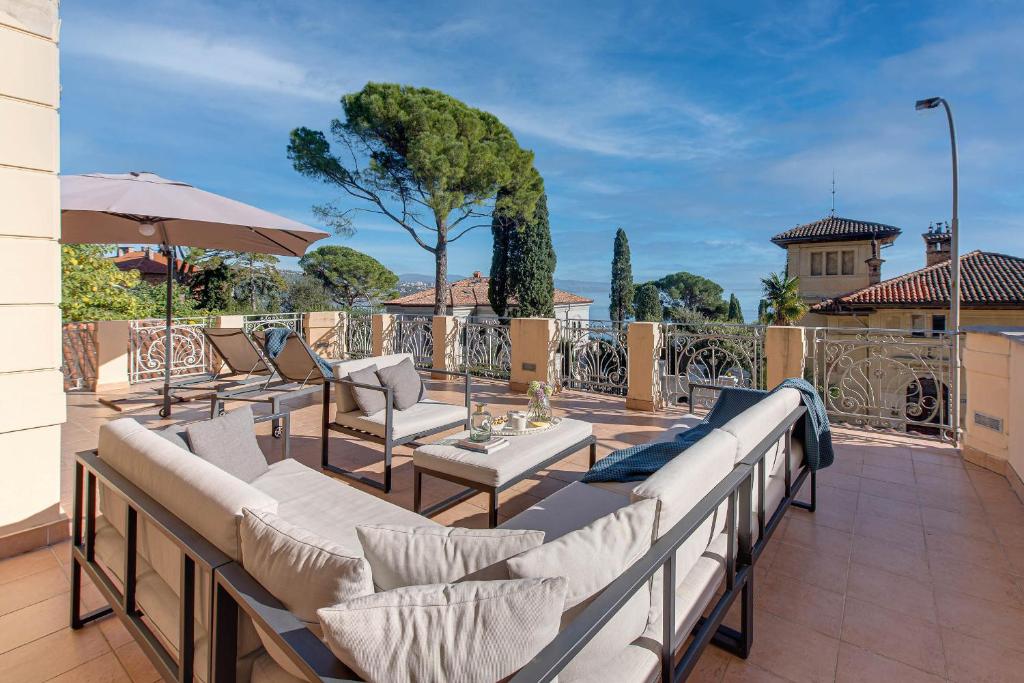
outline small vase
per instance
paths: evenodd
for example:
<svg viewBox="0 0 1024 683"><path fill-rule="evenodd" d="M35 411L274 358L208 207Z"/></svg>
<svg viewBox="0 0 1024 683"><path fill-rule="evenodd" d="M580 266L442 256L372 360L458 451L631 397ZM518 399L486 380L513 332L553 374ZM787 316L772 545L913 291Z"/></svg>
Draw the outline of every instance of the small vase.
<svg viewBox="0 0 1024 683"><path fill-rule="evenodd" d="M529 412L528 419L531 424L542 423L549 423L552 418L552 414L549 397L544 395L538 398L536 397L531 400L529 406Z"/></svg>
<svg viewBox="0 0 1024 683"><path fill-rule="evenodd" d="M492 414L486 410L485 404L477 404L477 410L471 415L470 424L470 440L474 442L487 442L492 436Z"/></svg>

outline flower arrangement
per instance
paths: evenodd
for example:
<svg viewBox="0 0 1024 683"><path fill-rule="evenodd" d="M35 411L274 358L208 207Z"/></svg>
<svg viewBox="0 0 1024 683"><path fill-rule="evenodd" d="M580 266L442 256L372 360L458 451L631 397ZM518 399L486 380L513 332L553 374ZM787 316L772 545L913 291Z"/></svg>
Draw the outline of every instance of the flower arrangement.
<svg viewBox="0 0 1024 683"><path fill-rule="evenodd" d="M529 404L528 408L529 414L528 418L531 424L544 424L550 422L552 418L552 413L550 405L550 398L554 393L554 385L544 381L535 380L530 382L527 393L529 400Z"/></svg>

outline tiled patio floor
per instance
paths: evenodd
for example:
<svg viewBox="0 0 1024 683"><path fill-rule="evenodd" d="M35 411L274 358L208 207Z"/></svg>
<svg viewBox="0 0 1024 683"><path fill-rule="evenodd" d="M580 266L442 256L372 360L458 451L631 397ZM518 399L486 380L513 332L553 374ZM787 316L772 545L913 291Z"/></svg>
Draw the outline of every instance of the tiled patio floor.
<svg viewBox="0 0 1024 683"><path fill-rule="evenodd" d="M952 448L923 440L838 430L836 464L819 475L819 510L814 514L792 508L758 566L756 577L755 640L751 657L745 662L709 647L693 680L980 681L1024 681L1024 507L1003 478L962 462ZM68 543L0 561L0 681L154 681L158 676L116 619L106 619L75 632L67 628ZM600 453L648 439L678 419L680 413L653 415L624 411L621 399L567 392L556 399L556 410L594 423ZM71 395L63 443L64 505L69 506L73 452L95 446L99 424L118 415L88 395ZM586 467L585 451L516 486L502 501L501 518L507 518L580 476ZM309 465L318 464L319 407L295 412L293 456ZM332 461L378 472L379 447L332 435ZM441 515L438 520L451 525L482 526L486 520L482 494ZM412 481L409 451L400 447L391 502L411 507ZM500 385L482 385L478 397L496 406L522 403ZM177 406L174 421L201 419L207 406L196 403ZM428 502L455 490L436 481L425 488ZM162 423L150 407L130 414L153 425ZM98 607L98 594L87 590L87 606ZM280 445L267 435L261 437L267 451ZM442 385L432 395L444 396Z"/></svg>

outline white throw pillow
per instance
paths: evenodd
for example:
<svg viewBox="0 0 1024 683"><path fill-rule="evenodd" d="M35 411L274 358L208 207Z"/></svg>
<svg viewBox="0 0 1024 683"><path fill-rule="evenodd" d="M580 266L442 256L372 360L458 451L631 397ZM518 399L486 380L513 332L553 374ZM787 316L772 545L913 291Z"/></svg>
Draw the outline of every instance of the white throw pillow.
<svg viewBox="0 0 1024 683"><path fill-rule="evenodd" d="M527 663L557 635L566 592L566 581L560 577L506 581L469 581L457 584L412 586L358 598L318 611L326 644L337 657L366 681L383 683L492 683L508 677Z"/></svg>
<svg viewBox="0 0 1024 683"><path fill-rule="evenodd" d="M310 629L319 635L317 610L349 599L374 593L369 563L356 552L290 523L274 514L243 509L240 533L242 565L254 578ZM288 672L300 678L305 677L263 631L257 627L257 633L271 657Z"/></svg>
<svg viewBox="0 0 1024 683"><path fill-rule="evenodd" d="M566 609L562 619L562 627L567 626L609 584L617 578L651 548L657 509L656 500L645 500L620 509L551 542L507 560L510 578L561 576L567 579ZM620 653L643 633L648 623L650 603L650 582L647 582L562 671L565 681L596 674L607 661Z"/></svg>
<svg viewBox="0 0 1024 683"><path fill-rule="evenodd" d="M544 538L544 531L488 529L469 529L434 526L360 525L355 528L366 559L372 568L373 582L379 590L389 590L406 586L448 583L464 580L500 580L510 578L504 561L508 558L541 545Z"/></svg>

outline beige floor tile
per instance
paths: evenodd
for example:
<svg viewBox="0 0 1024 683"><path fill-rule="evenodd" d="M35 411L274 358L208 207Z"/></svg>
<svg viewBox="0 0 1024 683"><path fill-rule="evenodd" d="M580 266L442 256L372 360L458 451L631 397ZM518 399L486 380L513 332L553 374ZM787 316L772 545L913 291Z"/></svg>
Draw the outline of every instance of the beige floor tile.
<svg viewBox="0 0 1024 683"><path fill-rule="evenodd" d="M1000 604L966 595L940 587L935 588L935 599L940 623L961 633L986 640L991 643L1019 651L1024 655L1024 640L1021 636L1024 631L1024 610L1005 604Z"/></svg>
<svg viewBox="0 0 1024 683"><path fill-rule="evenodd" d="M909 453L905 454L899 453L888 453L882 454L868 453L863 456L863 464L866 466L900 470L906 472L913 472L914 468L912 459Z"/></svg>
<svg viewBox="0 0 1024 683"><path fill-rule="evenodd" d="M69 589L68 579L58 564L54 560L52 568L17 579L6 584L0 590L0 616L8 613L48 599L59 594L66 593Z"/></svg>
<svg viewBox="0 0 1024 683"><path fill-rule="evenodd" d="M942 676L945 670L942 643L937 626L921 621L915 621L908 615L853 598L848 596L842 630L842 640L888 658Z"/></svg>
<svg viewBox="0 0 1024 683"><path fill-rule="evenodd" d="M980 681L987 683L1019 683L1024 675L1024 655L1016 651L1001 647L986 640L974 637L949 628L942 628L942 638L948 663L948 671L949 679L961 683L974 683Z"/></svg>
<svg viewBox="0 0 1024 683"><path fill-rule="evenodd" d="M886 681L905 683L938 683L944 679L936 675L919 670L897 661L882 656L843 641L840 646L836 683L878 683Z"/></svg>
<svg viewBox="0 0 1024 683"><path fill-rule="evenodd" d="M77 667L51 680L51 683L130 683L131 679L114 654L110 653L101 656Z"/></svg>
<svg viewBox="0 0 1024 683"><path fill-rule="evenodd" d="M976 564L966 563L944 555L931 555L927 562L933 585L971 596L999 603L1024 608L1024 594L1018 580L1007 572Z"/></svg>
<svg viewBox="0 0 1024 683"><path fill-rule="evenodd" d="M925 532L925 538L929 555L941 555L972 564L976 564L986 567L1000 566L1004 564L1006 557L1001 547L994 543L958 534L931 530Z"/></svg>
<svg viewBox="0 0 1024 683"><path fill-rule="evenodd" d="M755 592L755 604L759 609L772 613L781 618L806 626L831 637L839 638L843 614L844 599L842 594L830 591L784 575L769 571L764 579L757 582Z"/></svg>
<svg viewBox="0 0 1024 683"><path fill-rule="evenodd" d="M790 679L784 678L759 667L742 660L737 660L730 663L721 680L725 683L784 683Z"/></svg>
<svg viewBox="0 0 1024 683"><path fill-rule="evenodd" d="M912 503L918 503L917 491L915 487L909 487L905 485L882 481L875 479L864 479L861 481L860 492L887 499Z"/></svg>
<svg viewBox="0 0 1024 683"><path fill-rule="evenodd" d="M981 514L964 514L927 506L920 506L921 514L926 530L954 533L992 542L996 540L994 533L985 516Z"/></svg>
<svg viewBox="0 0 1024 683"><path fill-rule="evenodd" d="M77 631L64 629L0 655L0 680L22 683L35 683L47 680L69 671L82 664L110 652L109 647L98 628L87 627Z"/></svg>
<svg viewBox="0 0 1024 683"><path fill-rule="evenodd" d="M874 479L891 483L912 486L916 484L916 480L912 471L907 471L865 464L862 469L861 478Z"/></svg>
<svg viewBox="0 0 1024 683"><path fill-rule="evenodd" d="M31 642L45 636L68 627L69 611L69 603L68 594L61 594L48 599L0 616L0 654Z"/></svg>
<svg viewBox="0 0 1024 683"><path fill-rule="evenodd" d="M833 471L829 468L821 471L818 475L818 483L854 492L859 492L861 484L861 477L855 474Z"/></svg>
<svg viewBox="0 0 1024 683"><path fill-rule="evenodd" d="M756 623L755 641L747 663L792 681L833 681L838 655L839 641L809 628L762 611L755 617ZM800 652L799 656L793 656L793 652Z"/></svg>
<svg viewBox="0 0 1024 683"><path fill-rule="evenodd" d="M907 549L898 547L890 542L869 537L861 536L854 536L853 545L852 560L861 564L874 567L905 576L914 577L927 569L927 555L919 549Z"/></svg>
<svg viewBox="0 0 1024 683"><path fill-rule="evenodd" d="M867 513L858 512L853 535L873 538L895 544L901 548L911 550L921 550L925 548L924 536L922 527Z"/></svg>
<svg viewBox="0 0 1024 683"><path fill-rule="evenodd" d="M816 525L801 518L791 517L787 526L786 533L782 540L790 543L838 557L849 557L853 537L847 533L830 528Z"/></svg>
<svg viewBox="0 0 1024 683"><path fill-rule="evenodd" d="M790 544L781 539L776 539L769 543L768 548L775 547L775 555L770 568L772 572L784 575L839 594L845 593L849 563L847 558L817 552L802 546Z"/></svg>
<svg viewBox="0 0 1024 683"><path fill-rule="evenodd" d="M905 502L877 496L861 492L858 501L858 513L867 514L894 520L907 524L922 525L920 506L916 503Z"/></svg>
<svg viewBox="0 0 1024 683"><path fill-rule="evenodd" d="M37 550L0 560L0 586L55 567L58 562L49 548L42 548Z"/></svg>
<svg viewBox="0 0 1024 683"><path fill-rule="evenodd" d="M159 674L138 645L133 641L119 647L114 651L120 664L127 673L133 683L154 683L160 680Z"/></svg>
<svg viewBox="0 0 1024 683"><path fill-rule="evenodd" d="M923 571L915 578L892 573L878 568L859 564L855 562L850 565L849 577L846 593L847 597L862 600L883 607L896 610L916 619L934 623L936 619L935 603L931 585L927 574Z"/></svg>

